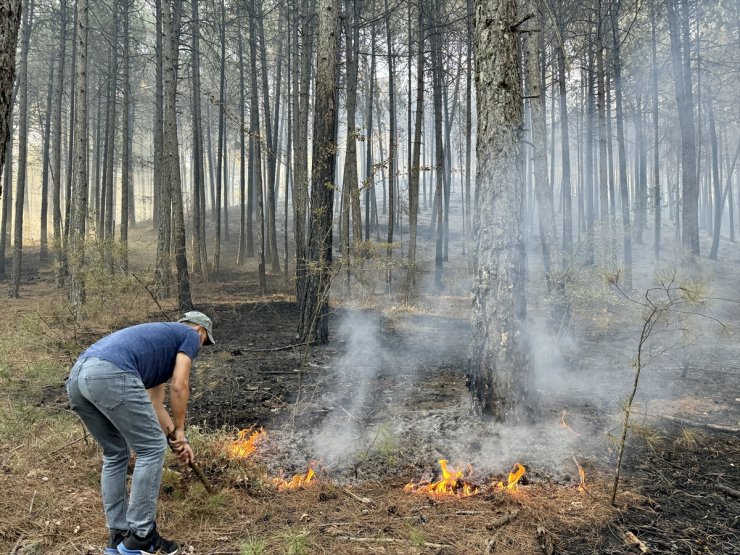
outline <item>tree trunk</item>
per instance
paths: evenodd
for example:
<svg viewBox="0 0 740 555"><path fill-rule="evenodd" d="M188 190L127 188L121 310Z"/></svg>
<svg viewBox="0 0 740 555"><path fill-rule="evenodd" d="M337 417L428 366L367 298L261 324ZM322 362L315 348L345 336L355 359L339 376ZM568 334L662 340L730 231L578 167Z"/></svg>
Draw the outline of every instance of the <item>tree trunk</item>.
<svg viewBox="0 0 740 555"><path fill-rule="evenodd" d="M418 16L417 30L418 34L417 43L417 58L416 105L413 152L410 170L409 195L409 229L410 233L408 255L409 265L408 281L409 289L416 284L416 264L417 220L419 208L419 189L423 117L424 87L424 43L425 27L424 22L423 1L419 0L417 4Z"/></svg>
<svg viewBox="0 0 740 555"><path fill-rule="evenodd" d="M218 113L218 145L216 167L215 203L214 207L215 211L213 224L214 232L214 248L212 266L212 271L217 274L220 270L221 230L222 213L221 215L222 190L227 186L222 182L222 178L226 173L223 168L225 161L224 151L225 103L225 67L226 63L225 46L225 31L226 21L224 0L220 0L220 15L221 19L220 30L220 79Z"/></svg>
<svg viewBox="0 0 740 555"><path fill-rule="evenodd" d="M612 52L612 58L614 77L617 136L619 176L622 218L624 262L624 282L626 290L632 290L632 251L631 236L629 190L627 180L627 168L623 111L620 43L621 39L618 26L619 16L619 10L615 9L611 15L613 47Z"/></svg>
<svg viewBox="0 0 740 555"><path fill-rule="evenodd" d="M155 32L156 36L155 45L155 106L153 140L153 161L155 169L153 173L153 214L152 218L153 230L161 230L160 214L168 213L160 208L160 199L162 184L162 174L156 168L162 168L163 146L164 107L163 86L163 54L162 31L162 15L161 0L155 0Z"/></svg>
<svg viewBox="0 0 740 555"><path fill-rule="evenodd" d="M18 96L19 129L18 133L19 141L18 164L15 201L13 254L13 263L9 294L10 298L18 298L20 285L23 238L23 228L24 206L27 175L28 143L28 57L34 11L34 1L30 0L24 7L20 44L20 56L18 72L18 81L19 85Z"/></svg>
<svg viewBox="0 0 740 555"><path fill-rule="evenodd" d="M592 265L594 261L594 188L593 138L594 124L594 84L595 78L593 48L591 44L592 40L592 32L590 28L587 39L588 57L588 67L586 72L585 127L586 136L584 146L584 172L583 181L584 193L583 198L585 205L585 228L586 232L585 257L585 265Z"/></svg>
<svg viewBox="0 0 740 555"><path fill-rule="evenodd" d="M74 125L75 129L74 162L75 179L74 196L74 209L70 210L69 255L70 288L69 297L73 313L78 321L82 318L85 301L85 286L83 272L85 261L85 235L86 231L88 179L87 170L88 133L87 124L88 111L87 94L87 58L88 20L88 0L77 0L76 21L76 90L75 95L77 102Z"/></svg>
<svg viewBox="0 0 740 555"><path fill-rule="evenodd" d="M193 309L187 259L182 188L180 170L179 146L177 126L177 74L182 0L173 0L170 7L170 0L165 0L166 9L163 14L163 24L165 87L165 125L164 129L165 157L163 162L167 168L165 174L169 179L168 188L171 194L173 217L174 252L177 276L178 297L178 310L183 313Z"/></svg>
<svg viewBox="0 0 740 555"><path fill-rule="evenodd" d="M167 144L165 135L168 125L168 96L171 89L176 86L173 81L175 77L172 56L173 55L171 10L169 4L170 0L159 0L160 9L159 16L162 27L162 47L160 51L162 56L162 98L163 106L162 117L162 149L158 204L159 212L159 222L155 274L155 285L157 298L167 298L171 293L172 282L171 267L172 215L172 201L174 193L171 187L172 181L170 174L173 168L171 145ZM165 36L165 25L169 26L169 33Z"/></svg>
<svg viewBox="0 0 740 555"><path fill-rule="evenodd" d="M538 213L540 238L546 284L550 295L554 292L553 272L558 272L559 264L557 233L552 202L552 194L548 178L546 153L547 149L546 117L544 99L544 93L541 82L539 40L536 33L525 33L524 40L526 68L526 80L528 87L528 96L531 115L531 131L533 147L534 184ZM537 14L537 7L534 1L530 0L529 9L531 13ZM545 25L540 20L539 25Z"/></svg>
<svg viewBox="0 0 740 555"><path fill-rule="evenodd" d="M525 285L526 281L525 248L522 229L523 195L521 136L523 121L521 81L518 47L518 35L513 28L518 18L516 0L505 0L495 3L484 0L476 0L475 46L476 50L476 85L478 104L477 179L479 190L479 209L476 214L476 235L472 329L472 345L470 358L469 383L476 409L500 421L526 419L535 413L534 388L526 328Z"/></svg>
<svg viewBox="0 0 740 555"><path fill-rule="evenodd" d="M52 124L52 136L51 170L52 184L52 210L53 244L56 268L56 285L61 288L64 284L64 268L62 244L61 168L62 144L62 102L64 87L66 56L67 7L66 0L62 0L60 7L60 20L59 47L57 57L57 83L55 88Z"/></svg>
<svg viewBox="0 0 740 555"><path fill-rule="evenodd" d="M671 53L678 109L678 116L681 135L682 197L682 211L681 242L683 255L688 259L699 256L698 211L698 192L696 166L696 142L694 123L694 112L690 65L690 43L684 41L683 46L679 27L678 0L666 0L671 42Z"/></svg>
<svg viewBox="0 0 740 555"><path fill-rule="evenodd" d="M240 211L239 243L237 255L237 265L244 265L246 258L246 169L247 162L246 158L245 121L245 90L244 67L244 51L243 42L242 25L238 25L239 80L240 78L239 99L240 121L239 129L240 151L240 169L239 167L240 178L239 182L240 200L239 199Z"/></svg>
<svg viewBox="0 0 740 555"><path fill-rule="evenodd" d="M326 344L329 338L328 317L332 259L332 229L334 182L336 161L336 144L335 140L337 85L336 81L339 44L339 0L320 0L318 58L316 78L316 99L313 136L313 175L312 179L309 248L310 270L307 274L305 294L300 303L301 315L299 335L302 341L315 341L320 344Z"/></svg>
<svg viewBox="0 0 740 555"><path fill-rule="evenodd" d="M436 151L435 160L435 173L436 177L434 202L432 213L432 218L435 222L436 239L435 244L435 287L443 287L442 279L444 258L443 246L444 240L443 215L443 195L445 164L445 159L443 146L442 95L441 39L440 37L441 29L439 21L439 0L435 0L434 9L434 21L435 29L431 37L432 45L432 64L433 86L434 119L435 147Z"/></svg>
<svg viewBox="0 0 740 555"><path fill-rule="evenodd" d="M394 233L394 228L396 217L396 209L397 163L396 159L397 141L395 73L392 35L391 26L391 12L388 7L388 0L384 0L385 4L388 59L389 133L388 168L388 213L387 236L387 256L389 260L386 276L388 291L390 291L392 276L392 260Z"/></svg>
<svg viewBox="0 0 740 555"><path fill-rule="evenodd" d="M1 176L6 156L7 143L12 124L11 112L13 104L13 92L15 77L15 62L19 29L21 21L22 4L21 0L0 0L0 50L3 54L0 58L0 174ZM0 186L0 196L2 196L2 190Z"/></svg>
<svg viewBox="0 0 740 555"><path fill-rule="evenodd" d="M200 61L200 23L198 1L191 1L192 37L191 37L192 95L193 121L192 125L193 133L193 157L194 161L193 176L193 252L193 264L194 272L200 275L204 281L208 281L208 263L205 224L206 215L205 200L205 186L204 151L202 117Z"/></svg>
<svg viewBox="0 0 740 555"><path fill-rule="evenodd" d="M566 256L572 255L573 249L572 210L571 175L570 158L569 125L568 114L564 45L559 43L557 47L558 71L559 105L561 143L561 186L563 198L563 251ZM560 33L561 38L563 29L561 26Z"/></svg>
<svg viewBox="0 0 740 555"><path fill-rule="evenodd" d="M130 138L132 131L130 127L130 118L131 104L130 95L131 91L130 76L130 44L129 27L130 7L129 0L122 0L123 8L123 79L122 118L122 129L121 146L122 150L121 163L121 178L120 235L123 271L128 272L128 230L130 214L129 194L133 186L130 174L131 165Z"/></svg>
<svg viewBox="0 0 740 555"><path fill-rule="evenodd" d="M264 193L262 171L262 156L261 147L262 139L260 134L259 97L257 82L256 49L257 38L255 20L256 16L255 7L255 0L251 0L250 23L249 22L250 36L251 93L250 116L250 142L252 150L250 157L252 161L250 167L253 177L257 200L257 244L259 289L261 294L266 293L265 257L265 218Z"/></svg>
<svg viewBox="0 0 740 555"><path fill-rule="evenodd" d="M711 150L711 179L713 186L714 207L713 224L714 222L713 235L713 239L709 256L710 260L717 260L720 238L723 203L724 199L721 190L721 181L719 173L719 161L718 144L714 112L710 102L707 102L709 114L709 131Z"/></svg>
<svg viewBox="0 0 740 555"><path fill-rule="evenodd" d="M275 196L276 166L277 161L274 140L277 135L277 125L273 128L272 118L270 108L270 100L267 68L268 64L267 52L264 35L264 0L261 0L260 5L258 24L258 29L260 45L263 100L264 113L265 137L267 170L267 183L265 189L267 195L266 204L266 252L270 259L272 272L280 273L279 253L277 248L276 223L276 200ZM276 112L279 101L279 95L275 100Z"/></svg>
<svg viewBox="0 0 740 555"><path fill-rule="evenodd" d="M374 0L371 0L372 10L371 9L372 18L370 39L371 41L371 52L369 78L369 89L367 101L367 123L366 140L365 181L363 185L365 192L365 241L370 241L371 209L371 197L374 193L373 142L373 119L376 59L375 22L374 16L375 12L375 8Z"/></svg>
<svg viewBox="0 0 740 555"><path fill-rule="evenodd" d="M40 223L40 259L41 263L45 263L48 258L48 208L49 186L50 156L51 128L51 119L53 96L53 92L55 65L55 61L53 57L50 61L50 68L48 84L46 106L43 129L42 179L41 196Z"/></svg>
<svg viewBox="0 0 740 555"><path fill-rule="evenodd" d="M651 90L652 96L652 113L653 135L653 193L654 219L654 255L656 260L660 258L661 240L661 205L660 168L660 157L659 114L658 91L658 71L656 47L657 39L656 41L655 5L651 4L650 12L651 24L651 46L652 86Z"/></svg>

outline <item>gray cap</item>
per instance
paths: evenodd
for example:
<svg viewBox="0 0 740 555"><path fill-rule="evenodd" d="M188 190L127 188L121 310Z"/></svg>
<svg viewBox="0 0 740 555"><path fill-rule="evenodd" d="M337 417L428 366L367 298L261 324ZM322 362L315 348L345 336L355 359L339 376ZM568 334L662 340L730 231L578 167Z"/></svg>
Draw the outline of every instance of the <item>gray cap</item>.
<svg viewBox="0 0 740 555"><path fill-rule="evenodd" d="M177 322L188 322L202 326L207 332L207 340L204 344L214 344L215 342L213 338L212 327L212 323L211 319L201 312L197 311L188 311Z"/></svg>

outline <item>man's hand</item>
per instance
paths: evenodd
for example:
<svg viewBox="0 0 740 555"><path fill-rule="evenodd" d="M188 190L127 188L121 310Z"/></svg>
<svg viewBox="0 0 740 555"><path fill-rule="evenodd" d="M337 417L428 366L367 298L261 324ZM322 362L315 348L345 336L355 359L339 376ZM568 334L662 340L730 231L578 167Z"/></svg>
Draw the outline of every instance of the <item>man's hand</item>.
<svg viewBox="0 0 740 555"><path fill-rule="evenodd" d="M185 435L184 430L180 429L176 429L172 432L168 433L168 443L173 452L181 461L187 464L192 464L195 460L194 453Z"/></svg>

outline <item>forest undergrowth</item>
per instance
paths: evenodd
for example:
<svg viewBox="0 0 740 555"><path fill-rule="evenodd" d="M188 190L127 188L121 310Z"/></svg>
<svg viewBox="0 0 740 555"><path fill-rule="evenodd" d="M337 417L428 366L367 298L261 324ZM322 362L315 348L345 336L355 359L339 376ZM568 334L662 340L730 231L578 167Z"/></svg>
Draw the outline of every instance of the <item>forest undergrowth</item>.
<svg viewBox="0 0 740 555"><path fill-rule="evenodd" d="M738 386L740 382L737 289L740 247L725 242L718 262L701 259L707 302L670 321L682 324L654 337L633 405L616 505L610 505L618 441L644 312L608 284L614 268L581 269L573 279L572 316L566 329L551 330L544 316L550 311L541 286L537 248L530 248L530 329L541 414L537 424L504 427L472 417L466 385L470 305L466 257L451 245L445 290L433 289L431 272L420 271L414 297L403 291L403 268L393 266L392 295L387 290L387 267L368 259L349 291L335 281L330 345L311 349L296 345L292 282L271 274L267 294L261 296L253 267L229 267L207 284L194 282L196 306L212 315L218 343L200 355L192 382L190 436L200 465L218 493L208 494L193 474L168 457L157 521L161 530L181 541L189 552L206 554L311 553L646 553L738 553ZM124 325L175 316L174 301L155 303L146 290L152 243L148 234L139 232L131 242L131 273L111 279L91 268L89 318L77 324L48 269L29 255L21 299L7 303L0 336L0 488L0 551L17 554L99 553L106 536L99 490L100 451L68 408L63 381L77 353L99 336ZM435 495L404 491L440 479L439 459L445 459L474 490L474 495ZM672 265L651 263L651 245L636 246L633 298L639 299ZM265 432L248 458L229 453L240 429ZM279 482L310 470L316 475L304 488L281 492ZM505 488L517 462L527 469L516 490Z"/></svg>

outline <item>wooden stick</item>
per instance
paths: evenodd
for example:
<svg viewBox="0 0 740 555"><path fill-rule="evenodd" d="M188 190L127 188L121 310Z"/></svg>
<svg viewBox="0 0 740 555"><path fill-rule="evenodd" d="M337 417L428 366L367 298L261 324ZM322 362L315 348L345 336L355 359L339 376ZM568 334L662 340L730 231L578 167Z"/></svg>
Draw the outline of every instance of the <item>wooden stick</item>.
<svg viewBox="0 0 740 555"><path fill-rule="evenodd" d="M515 509L499 517L485 527L489 530L495 530L505 525L513 520L519 513L519 509Z"/></svg>
<svg viewBox="0 0 740 555"><path fill-rule="evenodd" d="M408 540L392 538L377 538L357 537L345 536L340 539L362 543L408 543ZM453 546L447 544L440 544L428 542L422 542L417 544L424 547L440 549Z"/></svg>
<svg viewBox="0 0 740 555"><path fill-rule="evenodd" d="M346 488L342 488L342 491L357 501L358 501L364 504L373 504L373 502L370 498L366 497L361 497L353 493L349 490Z"/></svg>
<svg viewBox="0 0 740 555"><path fill-rule="evenodd" d="M190 468L196 475L205 488L208 493L213 493L215 491L199 466L194 462L189 461L188 465ZM174 432L169 432L167 435L168 440L172 441L175 437ZM174 451L170 444L170 448Z"/></svg>
<svg viewBox="0 0 740 555"><path fill-rule="evenodd" d="M737 490L725 485L717 483L717 488L731 496L736 498L740 498L740 491Z"/></svg>
<svg viewBox="0 0 740 555"><path fill-rule="evenodd" d="M641 553L646 554L652 553L646 544L639 539L635 534L630 531L624 531L624 539L626 544L632 546L636 545L639 549Z"/></svg>
<svg viewBox="0 0 740 555"><path fill-rule="evenodd" d="M734 427L717 424L695 422L680 418L667 415L659 415L659 417L679 424L692 427L705 428L713 430L735 433L740 433L740 427Z"/></svg>

